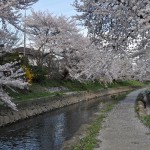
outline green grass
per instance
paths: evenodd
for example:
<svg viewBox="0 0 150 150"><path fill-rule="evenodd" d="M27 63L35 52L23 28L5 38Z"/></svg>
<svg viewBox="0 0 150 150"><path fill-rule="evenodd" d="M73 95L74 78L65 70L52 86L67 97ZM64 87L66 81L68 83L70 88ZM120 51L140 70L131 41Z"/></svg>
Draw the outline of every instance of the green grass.
<svg viewBox="0 0 150 150"><path fill-rule="evenodd" d="M27 101L33 99L45 97L52 97L57 96L61 96L65 95L61 92L53 92L55 93L47 92L37 92L39 93L34 93L22 94L20 93L13 96L15 102L16 101Z"/></svg>
<svg viewBox="0 0 150 150"><path fill-rule="evenodd" d="M62 86L67 88L71 91L78 91L93 90L97 90L104 87L104 85L103 85L98 82L90 82L82 83L76 80L48 80L41 86L50 87L58 87Z"/></svg>
<svg viewBox="0 0 150 150"><path fill-rule="evenodd" d="M79 91L92 90L96 90L105 88L104 84L100 83L97 81L93 82L91 81L83 83L80 82L76 80L48 80L41 85L41 86L46 87L60 87L62 86L67 88L71 91ZM118 81L111 83L113 84L108 84L108 88L114 88L122 86L144 86L144 83L137 81L133 81L134 80L130 81Z"/></svg>
<svg viewBox="0 0 150 150"><path fill-rule="evenodd" d="M106 118L107 113L111 111L116 104L126 96L126 94L122 94L122 95L116 97L114 101L111 103L110 103L102 110L97 118L90 126L87 130L85 137L80 140L78 144L77 142L77 144L73 146L73 150L93 150L95 147L97 143L97 138L96 140L97 135L101 129L102 128L102 124L104 120L105 116Z"/></svg>
<svg viewBox="0 0 150 150"><path fill-rule="evenodd" d="M99 131L101 128L102 123L105 117L104 113L103 115L102 113L93 124L89 127L85 137L82 139L81 139L79 144L74 146L73 149L74 150L91 150L95 147L97 140L96 141L96 136Z"/></svg>
<svg viewBox="0 0 150 150"><path fill-rule="evenodd" d="M13 97L13 101L15 102L22 101L28 101L34 99L45 97L51 97L58 96L62 96L65 94L62 92L50 92L46 91L44 87L41 87L41 86L37 84L32 84L34 85L30 86L30 90L18 90L17 88L16 92L14 92L8 89L8 91L11 97Z"/></svg>
<svg viewBox="0 0 150 150"><path fill-rule="evenodd" d="M19 92L17 93L10 91L9 90L10 96L12 96L14 99L14 101L23 101L32 99L37 98L45 97L50 96L63 95L63 92L57 92L53 93L51 92L47 92L46 88L57 87L64 87L68 89L70 91L95 91L97 90L106 88L103 84L100 83L96 81L94 82L90 82L82 83L78 81L74 80L47 80L41 84L34 83L30 86L30 90L29 91L21 90L16 90ZM118 81L116 82L111 83L113 84L108 84L108 88L117 88L125 86L143 86L144 84L140 82L134 81Z"/></svg>
<svg viewBox="0 0 150 150"><path fill-rule="evenodd" d="M146 126L150 128L150 115L148 115L146 116L141 118L141 119Z"/></svg>
<svg viewBox="0 0 150 150"><path fill-rule="evenodd" d="M128 80L124 81L117 81L111 84L109 87L116 88L114 87L126 86L130 86L135 87L133 86L137 87L141 87L145 85L143 82L141 82L133 80Z"/></svg>

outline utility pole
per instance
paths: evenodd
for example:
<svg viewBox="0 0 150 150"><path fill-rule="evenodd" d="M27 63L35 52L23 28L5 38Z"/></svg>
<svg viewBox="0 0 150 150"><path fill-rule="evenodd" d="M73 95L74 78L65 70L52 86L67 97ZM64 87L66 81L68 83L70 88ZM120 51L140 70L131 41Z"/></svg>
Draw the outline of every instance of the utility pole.
<svg viewBox="0 0 150 150"><path fill-rule="evenodd" d="M24 56L25 58L26 52L26 25L24 21L24 54L23 52ZM26 8L25 10L25 20L26 18Z"/></svg>

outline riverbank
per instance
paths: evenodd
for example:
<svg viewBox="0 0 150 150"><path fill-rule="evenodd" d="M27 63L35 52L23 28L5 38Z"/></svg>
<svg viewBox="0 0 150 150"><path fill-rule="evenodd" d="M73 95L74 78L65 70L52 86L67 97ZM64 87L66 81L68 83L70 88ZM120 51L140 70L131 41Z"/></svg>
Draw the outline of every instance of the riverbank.
<svg viewBox="0 0 150 150"><path fill-rule="evenodd" d="M78 81L74 80L75 81L69 80L46 80L45 82L41 83L34 83L29 86L29 90L17 90L16 88L16 92L14 91L10 91L10 89L8 89L10 94L14 99L13 101L16 103L24 101L31 101L29 100L45 97L53 97L62 96L66 94L67 93L73 92L90 91L96 91L102 89L110 88L129 87L140 87L145 86L145 84L137 81L132 80L130 81L116 81L112 83L107 85L107 88L104 84L97 82L99 81L92 82L88 82L82 83Z"/></svg>
<svg viewBox="0 0 150 150"><path fill-rule="evenodd" d="M143 123L145 125L149 128L150 128L150 89L148 89L142 93L139 94L137 100L136 106L136 110L135 110L137 113L139 118Z"/></svg>
<svg viewBox="0 0 150 150"><path fill-rule="evenodd" d="M96 137L98 132L102 129L102 124L104 120L107 116L109 112L113 109L115 105L127 95L127 93L122 93L122 94L115 96L114 95L112 99L111 97L111 101L107 102L100 110L100 111L95 114L91 119L88 124L86 124L82 125L78 131L74 136L73 138L65 142L64 143L62 149L63 150L81 150L90 150L94 149L94 147L98 146Z"/></svg>
<svg viewBox="0 0 150 150"><path fill-rule="evenodd" d="M134 88L128 87L122 87L124 88L108 89L95 91L91 91L87 92L87 91L72 93L68 95L59 96L55 97L44 97L36 99L30 99L30 101L24 101L18 102L18 112L12 110L8 108L5 108L1 106L0 110L0 126L3 126L14 123L18 121L26 119L49 111L52 110L66 106L77 103L81 101L85 101L89 100L103 96L111 95L115 95L120 93L129 91L133 89Z"/></svg>
<svg viewBox="0 0 150 150"><path fill-rule="evenodd" d="M144 96L142 95L141 97L141 91L145 91L143 90L137 90L137 91L130 93L126 98L124 97L128 94L124 94L120 95L114 99L117 99L113 101L104 106L99 113L95 114L95 117L92 119L90 124L87 124L81 127L80 129L71 140L66 141L63 146L63 150L67 149L68 150L78 150L82 149L87 150L85 149L91 150L95 148L95 150L113 149L109 145L114 147L114 150L119 146L115 146L120 139L122 139L121 140L123 144L123 139L126 140L126 134L128 135L132 134L137 135L137 137L128 136L133 138L131 140L137 140L139 134L138 129L141 135L141 129L141 128L145 128L146 132L145 132L148 136L150 134L148 129L143 126L138 120L136 116L137 110L135 113L133 109L137 109L137 107L134 107L136 101L136 105L140 100L140 106L142 101L144 101ZM139 145L140 143L144 141L144 139L141 140L143 141L133 142L131 145L130 143L125 145L121 144L118 150L128 148L128 145L129 145L131 149L137 149L136 147L136 143ZM146 125L150 128L150 115L145 115L144 117L140 117L140 118L144 123ZM121 100L124 100L114 108L113 112L111 112L114 106ZM150 92L146 91L147 95L150 99ZM142 103L142 107L139 108L144 108L144 103ZM143 131L142 136L145 136ZM99 133L98 138L96 138L98 133ZM114 143L112 140L115 138L115 139ZM146 144L147 149L149 145ZM123 125L123 130L118 128L122 128ZM144 146L140 145L143 149ZM135 129L133 131L133 128L137 128ZM108 113L110 111L109 116ZM127 122L127 126L126 128L126 124ZM107 130L111 130L110 132ZM102 143L104 140L104 144ZM135 146L134 148L134 144L135 142ZM110 133L110 138L109 136Z"/></svg>

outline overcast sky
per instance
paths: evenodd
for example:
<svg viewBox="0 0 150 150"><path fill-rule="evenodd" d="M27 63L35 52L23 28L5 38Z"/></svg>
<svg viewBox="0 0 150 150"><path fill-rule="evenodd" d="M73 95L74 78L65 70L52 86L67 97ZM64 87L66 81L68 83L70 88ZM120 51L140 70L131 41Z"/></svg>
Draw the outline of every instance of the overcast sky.
<svg viewBox="0 0 150 150"><path fill-rule="evenodd" d="M73 4L74 0L40 0L32 6L33 9L37 11L38 10L44 11L47 10L52 13L56 15L60 15L62 14L69 17L75 15L76 13L76 11L75 11L73 6L70 5Z"/></svg>

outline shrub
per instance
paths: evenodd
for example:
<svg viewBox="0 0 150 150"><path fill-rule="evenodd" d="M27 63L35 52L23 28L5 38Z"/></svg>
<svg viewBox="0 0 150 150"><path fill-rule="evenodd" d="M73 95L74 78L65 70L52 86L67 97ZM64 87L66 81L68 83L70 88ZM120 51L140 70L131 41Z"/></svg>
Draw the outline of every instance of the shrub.
<svg viewBox="0 0 150 150"><path fill-rule="evenodd" d="M25 70L25 76L28 82L31 83L32 83L32 82L34 75L29 67L23 66L23 67Z"/></svg>
<svg viewBox="0 0 150 150"><path fill-rule="evenodd" d="M37 83L41 83L45 81L46 79L47 70L44 68L42 68L38 66L31 66L32 71L34 75L33 78L33 82Z"/></svg>

